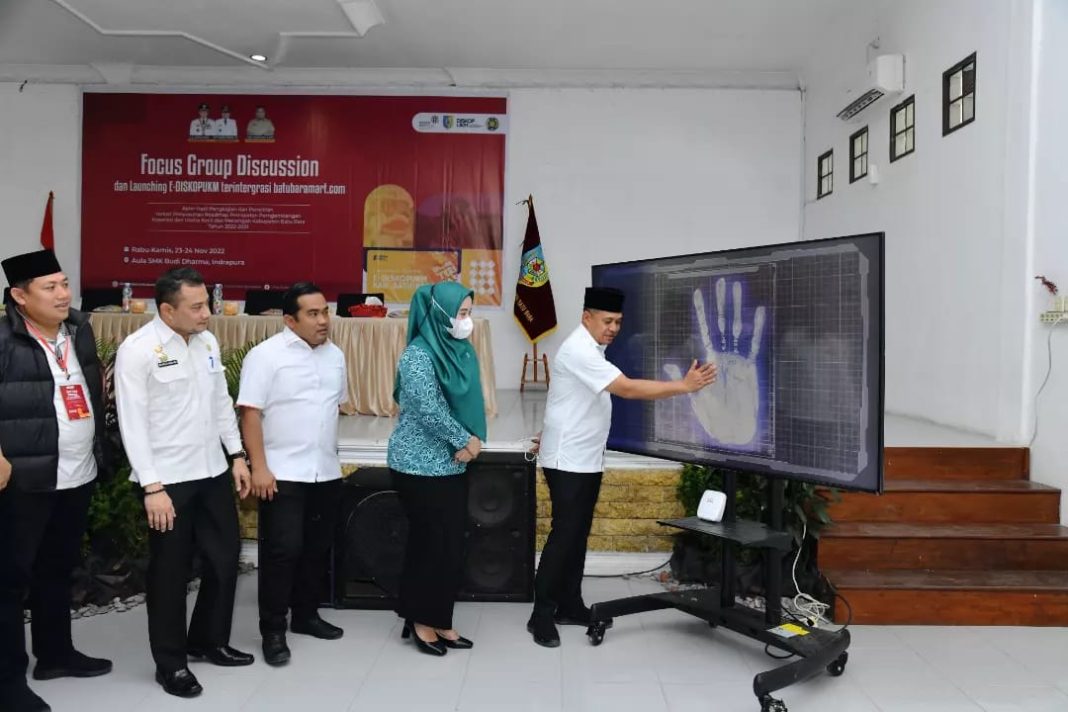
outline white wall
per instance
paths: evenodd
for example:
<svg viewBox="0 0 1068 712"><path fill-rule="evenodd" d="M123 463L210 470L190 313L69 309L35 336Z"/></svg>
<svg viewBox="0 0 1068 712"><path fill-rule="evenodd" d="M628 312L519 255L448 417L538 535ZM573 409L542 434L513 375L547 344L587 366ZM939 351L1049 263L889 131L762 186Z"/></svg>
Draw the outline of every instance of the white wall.
<svg viewBox="0 0 1068 712"><path fill-rule="evenodd" d="M1036 11L1037 49L1034 194L1034 273L1044 274L1059 285L1062 294L1068 294L1068 214L1065 210L1065 202L1068 197L1068 170L1064 167L1068 154L1068 98L1065 94L1064 68L1068 66L1068 4L1060 0L1041 0ZM1033 365L1032 394L1036 391L1047 371L1049 338L1053 352L1053 366L1050 378L1038 402L1038 433L1032 448L1032 470L1036 479L1068 491L1068 449L1065 436L1068 422L1068 323L1063 323L1052 330L1037 324L1037 313L1049 308L1049 297L1040 289L1032 287L1036 297L1031 322L1034 326L1031 336ZM1062 498L1062 521L1068 520L1068 495Z"/></svg>
<svg viewBox="0 0 1068 712"><path fill-rule="evenodd" d="M518 388L523 354L530 348L510 313L527 211L513 204L533 193L560 327L540 344L550 355L579 321L584 288L590 284L590 265L797 239L799 235L800 175L800 93L795 91L695 90L524 90L512 92L509 99L510 129L507 160L505 241L505 311L492 319L499 388Z"/></svg>
<svg viewBox="0 0 1068 712"><path fill-rule="evenodd" d="M0 168L0 253L5 257L40 248L39 238L48 191L55 191L54 226L57 254L73 284L77 285L80 273L80 187L81 101L79 88L68 85L26 85L20 93L18 84L0 82ZM0 272L0 287L8 285Z"/></svg>
<svg viewBox="0 0 1068 712"><path fill-rule="evenodd" d="M804 235L813 238L867 231L886 232L886 410L1017 441L1021 440L1029 362L1025 358L1026 311L1031 288L1026 246L1027 235L1030 0L938 0L880 0L874 14L821 50L805 73L805 182ZM846 90L860 87L866 61L865 44L877 39L881 48L873 53L903 53L906 58L906 90L899 98L884 101L860 114L856 123L845 123L834 116L849 101ZM977 51L977 121L948 136L941 136L941 72ZM889 163L889 108L914 92L916 99L916 152ZM848 136L866 123L869 127L869 161L882 175L879 185L848 181ZM816 201L816 157L829 148L835 149L834 194Z"/></svg>
<svg viewBox="0 0 1068 712"><path fill-rule="evenodd" d="M690 90L514 90L509 97L510 129L507 154L503 309L480 309L492 324L498 388L518 388L523 353L530 347L511 314L527 210L514 203L533 193L561 325L557 333L541 343L551 355L563 336L578 323L583 288L589 284L591 264L797 239L800 233L801 155L801 105L798 91ZM2 252L7 255L36 248L46 191L56 190L56 250L76 286L80 254L78 188L80 173L80 101L76 87L28 85L21 95L12 84L0 84L0 202L5 226Z"/></svg>

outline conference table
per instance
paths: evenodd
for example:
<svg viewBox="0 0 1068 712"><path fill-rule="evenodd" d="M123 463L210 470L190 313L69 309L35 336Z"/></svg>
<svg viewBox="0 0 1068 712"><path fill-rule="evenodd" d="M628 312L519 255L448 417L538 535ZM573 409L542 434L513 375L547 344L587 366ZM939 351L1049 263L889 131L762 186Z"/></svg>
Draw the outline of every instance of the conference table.
<svg viewBox="0 0 1068 712"><path fill-rule="evenodd" d="M331 340L344 352L348 373L349 405L346 412L382 416L395 416L399 408L392 398L397 363L406 345L407 318L368 318L334 317L331 321ZM208 329L216 336L223 352L265 339L283 330L282 316L212 316ZM470 339L478 357L486 412L490 417L498 415L490 326L487 320L476 318ZM92 312L90 318L97 339L118 343L155 317L153 313Z"/></svg>

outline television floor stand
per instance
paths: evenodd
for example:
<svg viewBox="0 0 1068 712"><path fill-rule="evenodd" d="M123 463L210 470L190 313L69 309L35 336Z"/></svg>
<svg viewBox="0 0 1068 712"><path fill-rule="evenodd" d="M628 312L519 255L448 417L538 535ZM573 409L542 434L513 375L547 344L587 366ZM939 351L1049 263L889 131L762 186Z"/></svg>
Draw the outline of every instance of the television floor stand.
<svg viewBox="0 0 1068 712"><path fill-rule="evenodd" d="M614 618L649 611L673 608L707 621L713 628L723 627L795 656L792 661L754 676L753 690L761 705L761 712L787 712L784 701L772 697L772 693L825 671L832 676L842 675L848 660L849 630L826 631L792 620L784 620L781 607L782 560L792 547L792 536L782 528L784 481L773 477L769 483L769 524L735 519L736 480L733 472L725 476L726 511L722 522L706 522L695 517L661 521L660 524L722 539L743 546L766 549L765 566L766 607L763 612L736 604L734 586L734 546L723 546L721 586L697 590L655 593L597 603L591 606L591 623L586 631L589 641L596 646L601 644Z"/></svg>

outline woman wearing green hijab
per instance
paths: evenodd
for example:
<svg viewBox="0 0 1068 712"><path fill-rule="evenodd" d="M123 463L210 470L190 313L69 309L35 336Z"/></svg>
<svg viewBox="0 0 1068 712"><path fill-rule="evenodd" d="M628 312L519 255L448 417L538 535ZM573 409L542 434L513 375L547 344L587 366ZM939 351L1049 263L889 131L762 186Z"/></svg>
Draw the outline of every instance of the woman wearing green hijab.
<svg viewBox="0 0 1068 712"><path fill-rule="evenodd" d="M408 326L408 344L398 364L394 396L400 407L399 422L388 443L388 464L410 524L397 612L405 621L402 637L411 637L420 652L442 656L450 649L471 648L471 641L459 635L452 625L453 604L462 579L463 553L467 503L467 481L463 474L469 461L478 456L486 434L486 420L477 357L468 339L473 327L470 315L474 292L453 281L421 286L412 297Z"/></svg>

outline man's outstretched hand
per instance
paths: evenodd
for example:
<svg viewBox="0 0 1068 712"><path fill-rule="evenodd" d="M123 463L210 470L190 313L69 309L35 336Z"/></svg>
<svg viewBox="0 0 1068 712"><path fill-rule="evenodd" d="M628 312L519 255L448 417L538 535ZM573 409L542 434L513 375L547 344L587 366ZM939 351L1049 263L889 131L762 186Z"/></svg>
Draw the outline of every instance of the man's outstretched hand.
<svg viewBox="0 0 1068 712"><path fill-rule="evenodd" d="M715 382L717 378L718 368L714 363L706 363L700 366L697 360L693 360L689 370L681 379L686 387L688 393L693 393Z"/></svg>

